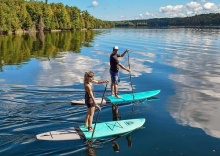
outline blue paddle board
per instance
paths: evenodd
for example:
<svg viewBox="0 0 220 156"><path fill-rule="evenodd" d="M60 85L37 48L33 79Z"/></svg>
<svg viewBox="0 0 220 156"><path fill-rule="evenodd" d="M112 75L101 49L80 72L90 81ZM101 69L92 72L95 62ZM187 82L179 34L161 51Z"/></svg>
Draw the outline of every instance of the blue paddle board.
<svg viewBox="0 0 220 156"><path fill-rule="evenodd" d="M120 94L120 97L122 98L117 98L114 96L105 96L103 100L103 102L102 99L103 98L95 98L96 102L99 104L101 104L101 100L102 101L102 104L106 104L113 103L111 104L120 103L124 103L136 101L144 100L151 97L155 96L160 93L161 90L154 90L150 91L140 92L134 93L134 97L132 93L126 94ZM71 101L71 104L74 105L85 105L85 103L84 99L79 99Z"/></svg>
<svg viewBox="0 0 220 156"><path fill-rule="evenodd" d="M102 138L111 136L116 135L118 135L130 132L141 127L142 127L145 122L145 118L137 118L139 119L134 119L122 120L105 122L101 123L97 123L96 126L95 131L93 135L93 138ZM92 135L92 132L89 132L87 128L83 125L84 126L74 127L70 128L61 130L47 132L36 135L36 138L39 140L49 140L53 141L66 140L72 140L87 139L91 139ZM94 124L92 126L94 129Z"/></svg>
<svg viewBox="0 0 220 156"><path fill-rule="evenodd" d="M160 90L152 90L154 91L139 92L132 94L133 93L129 94L122 94L121 93L120 98L118 98L114 96L107 96L105 97L107 101L109 101L111 103L118 103L129 102L143 100L151 97L156 95L160 93Z"/></svg>

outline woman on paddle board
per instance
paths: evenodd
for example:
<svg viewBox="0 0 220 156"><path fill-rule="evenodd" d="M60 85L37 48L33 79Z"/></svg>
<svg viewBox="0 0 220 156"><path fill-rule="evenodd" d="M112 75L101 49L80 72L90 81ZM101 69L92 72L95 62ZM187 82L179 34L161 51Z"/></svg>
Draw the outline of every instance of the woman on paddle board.
<svg viewBox="0 0 220 156"><path fill-rule="evenodd" d="M114 46L113 49L113 51L111 55L110 56L110 68L111 84L111 92L112 96L114 96L118 98L120 98L120 96L118 94L118 80L119 67L129 72L130 72L130 69L125 67L119 62L118 57L124 57L125 54L129 51L128 49L123 52L125 53L120 54L118 54L118 48L119 50L118 46Z"/></svg>
<svg viewBox="0 0 220 156"><path fill-rule="evenodd" d="M96 106L99 110L100 112L101 108L100 107L95 100L94 95L92 84L93 83L97 84L108 83L108 80L100 81L95 80L94 77L94 73L91 71L87 72L85 72L84 77L84 81L85 97L85 104L87 105L88 109L88 111L85 118L85 126L88 127L88 131L91 132L93 132L92 125L93 119L95 108Z"/></svg>

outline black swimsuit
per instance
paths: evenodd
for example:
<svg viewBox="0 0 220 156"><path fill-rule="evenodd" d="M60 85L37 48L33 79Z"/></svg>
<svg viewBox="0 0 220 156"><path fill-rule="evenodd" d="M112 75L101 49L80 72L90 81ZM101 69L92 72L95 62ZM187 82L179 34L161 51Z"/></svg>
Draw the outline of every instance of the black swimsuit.
<svg viewBox="0 0 220 156"><path fill-rule="evenodd" d="M85 91L85 104L86 104L88 108L93 107L94 107L94 104L92 99L87 91ZM93 90L92 91L93 93Z"/></svg>

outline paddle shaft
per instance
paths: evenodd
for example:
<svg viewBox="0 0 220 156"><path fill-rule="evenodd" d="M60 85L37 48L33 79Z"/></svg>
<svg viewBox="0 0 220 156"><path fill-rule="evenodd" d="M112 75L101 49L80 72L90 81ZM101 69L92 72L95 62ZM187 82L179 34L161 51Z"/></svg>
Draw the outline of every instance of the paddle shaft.
<svg viewBox="0 0 220 156"><path fill-rule="evenodd" d="M96 117L96 121L94 127L94 131L93 129L91 140L92 140L96 126L100 112L100 111L99 109L97 116ZM100 107L102 107L102 105L105 94L107 88L108 82L107 82L104 90L101 102Z"/></svg>
<svg viewBox="0 0 220 156"><path fill-rule="evenodd" d="M134 101L134 92L132 83L131 72L130 73L130 82L132 91L133 99ZM130 64L129 59L130 61L129 52L127 52L128 56L128 65L130 70Z"/></svg>
<svg viewBox="0 0 220 156"><path fill-rule="evenodd" d="M134 92L133 88L131 74L131 70L130 73L130 81L132 92L133 100L134 102ZM130 64L129 59L130 61L129 52L127 52L128 56L128 65L130 70ZM135 112L134 111L134 103L132 107L132 112ZM133 113L132 114L132 119L133 117Z"/></svg>

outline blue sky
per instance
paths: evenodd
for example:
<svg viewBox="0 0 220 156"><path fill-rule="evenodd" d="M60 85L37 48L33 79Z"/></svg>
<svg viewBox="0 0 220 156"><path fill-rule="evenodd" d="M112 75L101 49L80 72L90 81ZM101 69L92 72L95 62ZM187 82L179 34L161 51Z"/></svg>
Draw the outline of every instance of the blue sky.
<svg viewBox="0 0 220 156"><path fill-rule="evenodd" d="M66 5L78 7L81 11L86 10L92 15L97 18L104 20L115 21L122 20L145 19L153 18L172 17L181 17L192 16L196 14L209 13L220 13L220 0L164 0L48 0L49 3L58 3L60 2ZM39 1L45 1L41 0Z"/></svg>

